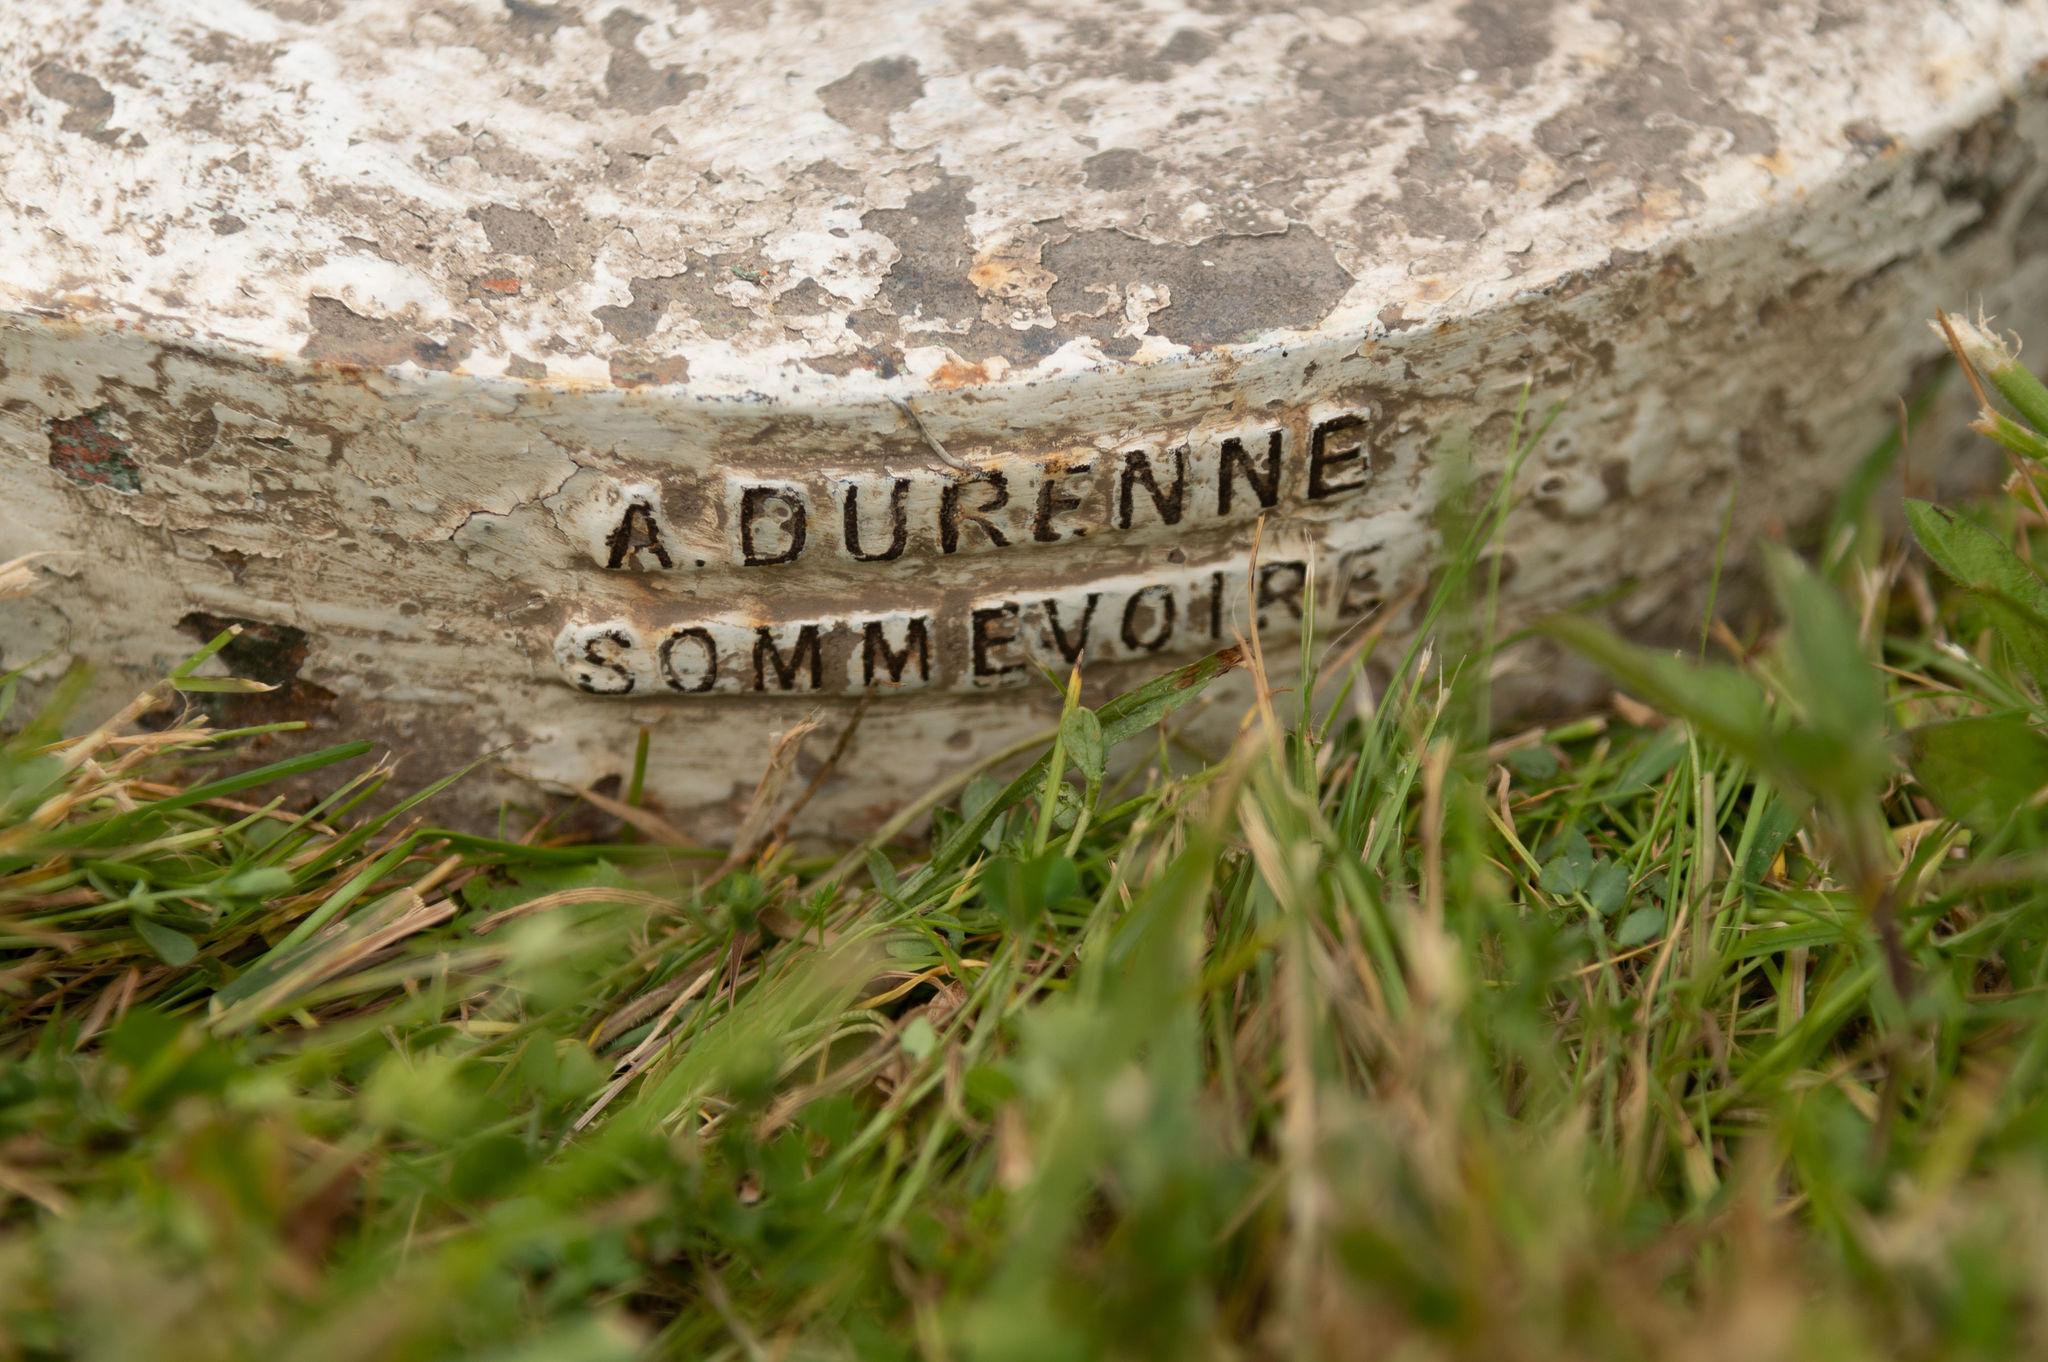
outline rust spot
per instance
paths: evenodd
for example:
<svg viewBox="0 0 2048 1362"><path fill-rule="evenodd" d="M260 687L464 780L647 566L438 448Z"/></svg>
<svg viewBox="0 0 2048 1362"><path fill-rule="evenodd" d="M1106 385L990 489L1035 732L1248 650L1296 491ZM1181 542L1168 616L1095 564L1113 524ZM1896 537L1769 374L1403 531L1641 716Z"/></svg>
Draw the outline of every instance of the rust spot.
<svg viewBox="0 0 2048 1362"><path fill-rule="evenodd" d="M521 292L522 282L518 276L505 272L496 272L477 277L473 282L473 291L503 296L516 296Z"/></svg>
<svg viewBox="0 0 2048 1362"><path fill-rule="evenodd" d="M970 282L978 289L989 292L999 290L1010 280L1015 270L1009 263L1001 260L989 260L975 265L969 272Z"/></svg>
<svg viewBox="0 0 2048 1362"><path fill-rule="evenodd" d="M125 494L141 491L140 471L126 440L114 429L115 418L110 408L102 406L73 417L50 419L46 424L50 465L81 484L110 487Z"/></svg>
<svg viewBox="0 0 2048 1362"><path fill-rule="evenodd" d="M991 382L992 376L983 363L968 363L955 358L949 358L932 372L929 379L936 388L948 389Z"/></svg>

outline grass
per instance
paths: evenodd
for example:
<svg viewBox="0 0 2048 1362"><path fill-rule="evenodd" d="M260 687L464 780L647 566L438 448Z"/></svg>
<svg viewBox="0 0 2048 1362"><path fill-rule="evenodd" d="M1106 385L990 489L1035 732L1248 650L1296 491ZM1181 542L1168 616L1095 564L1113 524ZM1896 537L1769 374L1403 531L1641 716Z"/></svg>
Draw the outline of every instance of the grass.
<svg viewBox="0 0 2048 1362"><path fill-rule="evenodd" d="M1925 556L1884 553L1850 502L1812 568L1779 553L1765 565L1786 627L1754 639L1717 627L1696 654L1645 651L1573 618L1546 627L1612 671L1623 698L1567 723L1503 737L1489 726L1486 556L1510 493L1448 517L1446 569L1418 645L1399 655L1372 634L1305 648L1318 703L1266 687L1230 753L1198 763L1167 742L1175 710L1227 665L1266 673L1256 649L1202 662L1091 712L1069 695L1057 742L1016 780L980 779L934 817L930 838L810 858L774 839L722 856L672 844L658 811L629 804L614 842L478 839L425 825L431 789L374 818L362 812L391 773L354 745L208 782L191 759L242 737L207 728L189 694L229 685L187 666L148 699L183 719L139 732L140 706L73 737L61 693L0 747L0 1357L129 1359L1198 1358L2008 1357L2048 1347L2048 706L2048 591L2024 554L2048 519L2034 490L2048 395L1980 330L1956 338L2015 463L2014 497L1963 511L1909 507ZM324 768L335 793L313 810L289 810L266 786ZM1108 749L1156 752L1119 778Z"/></svg>

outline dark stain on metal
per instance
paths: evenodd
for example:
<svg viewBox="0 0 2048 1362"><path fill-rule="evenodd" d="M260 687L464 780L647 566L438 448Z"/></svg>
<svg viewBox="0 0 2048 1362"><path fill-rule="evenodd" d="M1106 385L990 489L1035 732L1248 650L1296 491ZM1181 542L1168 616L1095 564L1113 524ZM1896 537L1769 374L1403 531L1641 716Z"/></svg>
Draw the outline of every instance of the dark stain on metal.
<svg viewBox="0 0 2048 1362"><path fill-rule="evenodd" d="M1340 301L1353 282L1325 242L1306 226L1294 225L1282 233L1259 236L1221 236L1187 247L1155 244L1113 229L1082 232L1047 248L1044 261L1057 279L1048 296L1055 315L1102 313L1098 326L1105 331L1124 320L1121 307L1111 308L1110 299L1132 284L1164 285L1170 301L1153 316L1153 329L1187 344L1223 344L1245 340L1276 327L1312 328Z"/></svg>
<svg viewBox="0 0 2048 1362"><path fill-rule="evenodd" d="M706 77L677 67L656 65L637 49L637 36L651 21L636 13L621 9L608 13L601 26L602 35L612 49L604 77L605 102L611 107L633 113L648 114L679 103L706 85Z"/></svg>
<svg viewBox="0 0 2048 1362"><path fill-rule="evenodd" d="M843 77L820 88L817 92L827 114L846 126L886 140L888 117L905 109L922 97L926 88L917 61L905 56L889 56L862 63Z"/></svg>
<svg viewBox="0 0 2048 1362"><path fill-rule="evenodd" d="M53 61L47 61L34 68L31 78L37 91L67 107L60 125L64 131L76 133L103 144L112 145L118 142L123 130L107 126L115 110L115 98L99 80Z"/></svg>
<svg viewBox="0 0 2048 1362"><path fill-rule="evenodd" d="M310 652L307 632L292 625L234 618L195 610L180 619L178 629L203 644L238 624L242 631L218 653L229 674L275 687L272 691L247 695L204 693L193 698L216 722L258 723L307 718L332 712L335 696L331 691L299 676Z"/></svg>
<svg viewBox="0 0 2048 1362"><path fill-rule="evenodd" d="M471 348L465 323L453 323L448 342L416 334L401 321L362 316L338 299L315 294L308 302L307 313L312 333L302 351L304 359L360 368L386 368L413 361L425 369L452 370L467 356Z"/></svg>

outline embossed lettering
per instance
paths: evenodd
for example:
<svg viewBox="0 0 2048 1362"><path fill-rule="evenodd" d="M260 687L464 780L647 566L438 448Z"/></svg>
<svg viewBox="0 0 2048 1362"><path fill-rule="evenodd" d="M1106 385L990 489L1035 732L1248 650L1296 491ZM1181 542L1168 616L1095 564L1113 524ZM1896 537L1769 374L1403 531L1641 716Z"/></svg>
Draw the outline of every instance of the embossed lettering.
<svg viewBox="0 0 2048 1362"><path fill-rule="evenodd" d="M1311 434L1307 489L1310 500L1318 500L1364 488L1371 479L1372 467L1362 434L1367 422L1356 414L1341 416L1318 423ZM1341 471L1355 464L1348 473Z"/></svg>
<svg viewBox="0 0 2048 1362"><path fill-rule="evenodd" d="M674 567L673 560L664 542L654 508L646 501L636 500L629 503L618 525L607 538L608 561L605 566L610 570L617 570L629 565L639 569L639 554L644 550L650 553L663 569Z"/></svg>
<svg viewBox="0 0 2048 1362"><path fill-rule="evenodd" d="M864 550L858 505L859 484L851 480L844 483L844 499L842 521L843 544L849 555L857 561L868 562L892 561L902 556L908 544L909 520L907 507L910 482L905 478L895 478L889 496L890 528L888 546L879 552Z"/></svg>
<svg viewBox="0 0 2048 1362"><path fill-rule="evenodd" d="M1069 664L1077 663L1086 645L1088 634L1101 599L1101 593L1092 591L1087 594L1073 639L1069 640L1060 621L1058 599L1048 598L1042 604L1050 634L1061 657Z"/></svg>
<svg viewBox="0 0 2048 1362"><path fill-rule="evenodd" d="M1339 619L1349 620L1366 617L1376 612L1384 604L1384 596L1380 586L1377 559L1382 546L1375 544L1345 553L1340 560L1336 576L1338 591L1335 612Z"/></svg>
<svg viewBox="0 0 2048 1362"><path fill-rule="evenodd" d="M1177 612L1177 602L1172 588L1164 584L1156 584L1132 593L1123 610L1120 637L1125 646L1137 652L1152 653L1162 649L1173 634ZM1140 638L1140 624L1148 607L1150 611L1154 631L1150 638Z"/></svg>
<svg viewBox="0 0 2048 1362"><path fill-rule="evenodd" d="M1218 475L1217 515L1226 516L1231 513L1236 475L1241 472L1261 509L1272 509L1278 502L1281 472L1282 432L1277 429L1269 433L1263 465L1255 463L1240 438L1226 438L1221 442Z"/></svg>
<svg viewBox="0 0 2048 1362"><path fill-rule="evenodd" d="M662 677L670 688L683 693L698 694L710 691L718 680L718 648L710 632L701 626L677 628L664 638L657 651L658 663ZM683 647L683 654L678 657L678 647Z"/></svg>
<svg viewBox="0 0 2048 1362"><path fill-rule="evenodd" d="M915 684L923 685L931 680L929 616L911 616L905 625L904 640L901 650L891 647L883 620L866 621L862 633L862 685L871 687L877 684L878 660L886 670L888 682L893 685L905 685L905 672L915 648L916 665Z"/></svg>
<svg viewBox="0 0 2048 1362"><path fill-rule="evenodd" d="M1188 450L1184 444L1167 451L1172 459L1173 477L1170 493L1162 489L1153 468L1149 452L1141 449L1128 451L1123 455L1118 480L1116 527L1127 531L1133 527L1133 485L1142 482L1163 525L1174 526L1181 522L1185 508Z"/></svg>
<svg viewBox="0 0 2048 1362"><path fill-rule="evenodd" d="M1045 466L1038 489L1033 520L1032 537L1038 543L1056 543L1063 537L1053 525L1055 517L1061 513L1078 509L1084 504L1081 499L1070 495L1063 485L1065 478L1085 476L1093 470L1091 463L1064 464L1053 462ZM1075 537L1085 534L1085 530L1075 530Z"/></svg>
<svg viewBox="0 0 2048 1362"><path fill-rule="evenodd" d="M1294 621L1300 621L1303 616L1302 594L1307 580L1306 564L1298 561L1281 561L1260 565L1258 572L1255 605L1261 627L1266 625L1266 608L1270 605L1285 605Z"/></svg>
<svg viewBox="0 0 2048 1362"><path fill-rule="evenodd" d="M970 655L972 676L976 682L985 682L1024 671L1026 665L1022 660L1000 661L994 656L995 650L1011 646L1017 641L1019 609L1017 602L1007 601L995 605L978 607L972 611L970 622Z"/></svg>
<svg viewBox="0 0 2048 1362"><path fill-rule="evenodd" d="M994 548L1006 547L1009 541L999 528L985 517L1008 505L1008 479L1001 473L988 471L977 474L955 477L942 488L939 515L941 553L952 554L959 550L959 534L962 522L974 525L983 531ZM974 483L984 483L993 489L993 495L974 510L963 511L960 504L963 488Z"/></svg>
<svg viewBox="0 0 2048 1362"><path fill-rule="evenodd" d="M637 680L629 662L636 640L622 624L600 624L569 629L557 646L558 656L566 651L573 664L569 676L577 688L592 694L625 695L635 691Z"/></svg>
<svg viewBox="0 0 2048 1362"><path fill-rule="evenodd" d="M1271 643L1298 635L1313 604L1317 620L1342 625L1377 610L1392 592L1391 573L1420 570L1416 562L1389 559L1387 544L1349 523L1322 541L1327 553L1316 570L1302 557L1252 564L1239 560L1111 577L1028 598L983 599L950 618L935 605L880 614L824 615L767 624L746 615L711 615L644 629L626 618L567 623L556 637L554 656L564 680L588 692L605 695L841 692L912 690L938 685L977 689L1022 681L1036 668L1135 661L1214 645L1255 621Z"/></svg>
<svg viewBox="0 0 2048 1362"><path fill-rule="evenodd" d="M805 548L807 528L807 510L802 493L795 488L777 484L751 484L744 487L738 504L739 534L743 566L777 565L794 561ZM763 520L779 524L784 545L777 551L764 550L757 539L756 528ZM784 508L778 517L771 509L776 506Z"/></svg>
<svg viewBox="0 0 2048 1362"><path fill-rule="evenodd" d="M770 626L758 627L753 656L755 691L766 691L768 674L772 670L779 689L783 691L802 689L816 690L820 687L822 666L818 623L803 623L798 628L798 637L786 658ZM799 669L807 667L807 685L798 686Z"/></svg>

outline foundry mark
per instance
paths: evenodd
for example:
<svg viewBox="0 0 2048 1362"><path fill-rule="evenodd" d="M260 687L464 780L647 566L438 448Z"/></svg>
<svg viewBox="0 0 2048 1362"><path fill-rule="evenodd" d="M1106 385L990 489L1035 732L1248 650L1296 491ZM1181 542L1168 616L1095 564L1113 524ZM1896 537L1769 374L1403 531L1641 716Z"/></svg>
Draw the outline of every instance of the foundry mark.
<svg viewBox="0 0 2048 1362"><path fill-rule="evenodd" d="M639 483L621 500L591 551L610 570L662 571L706 567L715 559L738 569L774 568L826 559L851 564L881 564L1076 542L1095 536L1167 537L1208 524L1247 523L1288 503L1317 504L1355 495L1371 487L1384 461L1366 413L1340 410L1309 421L1302 435L1284 423L1198 431L1182 439L1139 441L1036 458L1012 457L884 471L835 470L797 478L726 477L714 490L717 544L690 547L665 511L660 487Z"/></svg>
<svg viewBox="0 0 2048 1362"><path fill-rule="evenodd" d="M1263 638L1297 638L1312 612L1321 623L1341 624L1371 615L1383 604L1381 545L1373 544L1316 561L1296 558L1191 567L1168 573L1124 576L1041 592L992 593L979 598L964 612L903 608L774 621L722 614L651 623L624 618L572 622L559 631L553 653L564 680L588 693L614 696L830 693L946 689L970 691L1021 683L1045 669L1058 674L1079 663L1130 661L1229 645L1255 624Z"/></svg>

